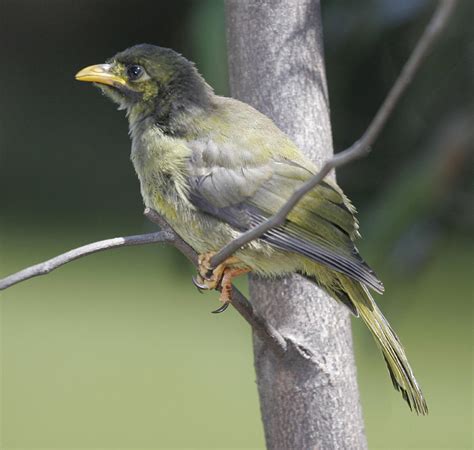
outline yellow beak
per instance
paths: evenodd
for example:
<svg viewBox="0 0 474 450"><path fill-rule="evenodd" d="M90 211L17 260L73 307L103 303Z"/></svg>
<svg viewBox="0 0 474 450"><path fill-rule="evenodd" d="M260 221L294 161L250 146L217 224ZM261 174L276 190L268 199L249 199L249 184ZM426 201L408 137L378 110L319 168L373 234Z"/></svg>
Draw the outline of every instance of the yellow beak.
<svg viewBox="0 0 474 450"><path fill-rule="evenodd" d="M126 81L122 78L110 72L112 66L109 64L100 64L86 67L79 71L75 76L76 80L87 82L92 82L99 83L112 86L114 87L125 86L127 85Z"/></svg>

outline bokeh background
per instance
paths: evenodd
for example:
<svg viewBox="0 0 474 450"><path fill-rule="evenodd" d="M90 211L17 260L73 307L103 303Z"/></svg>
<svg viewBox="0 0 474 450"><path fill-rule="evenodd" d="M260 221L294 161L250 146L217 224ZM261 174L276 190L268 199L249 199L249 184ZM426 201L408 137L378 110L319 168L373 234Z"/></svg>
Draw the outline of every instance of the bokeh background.
<svg viewBox="0 0 474 450"><path fill-rule="evenodd" d="M176 251L162 246L116 250L77 261L46 277L28 281L1 294L1 414L0 445L1 449L108 448L264 448L253 366L250 329L233 310L217 317L208 313L217 306L215 293L199 297L190 280L193 270ZM364 239L359 246L385 282L387 294L378 301L403 340L430 405L430 416L421 418L411 414L392 387L379 352L361 323L354 321L358 373L369 444L372 449L465 449L473 447L473 249L473 143L474 63L473 2L463 0L450 27L418 75L369 157L340 171L337 179L359 208ZM129 159L129 142L125 118L90 86L73 81L76 70L101 61L134 43L149 42L174 48L193 60L218 93L228 95L223 1L219 0L189 1L35 0L0 0L0 95L0 275L4 275L73 247L103 238L149 231L153 227L143 219L138 184ZM398 73L433 10L436 2L417 0L323 1L326 58L335 148L340 151L361 135Z"/></svg>

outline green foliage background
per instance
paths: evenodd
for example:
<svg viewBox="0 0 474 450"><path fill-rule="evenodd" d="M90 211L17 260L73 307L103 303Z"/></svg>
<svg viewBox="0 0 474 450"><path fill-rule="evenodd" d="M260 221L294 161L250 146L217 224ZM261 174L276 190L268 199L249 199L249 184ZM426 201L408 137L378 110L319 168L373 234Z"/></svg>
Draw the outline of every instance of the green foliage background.
<svg viewBox="0 0 474 450"><path fill-rule="evenodd" d="M215 317L208 312L216 307L215 294L199 296L189 280L194 270L172 249L159 246L116 250L77 261L44 278L31 280L0 294L1 402L0 445L1 449L184 448L264 448L248 327L234 311ZM369 444L372 449L436 448L461 449L473 448L472 217L473 81L473 38L470 2L464 2L443 42L435 49L369 158L343 170L337 178L361 210L362 252L383 277L388 293L378 300L403 341L430 405L430 415L424 419L411 415L392 387L378 351L360 322L354 321L358 372ZM138 185L129 160L129 143L124 116L89 86L74 82L73 75L82 66L100 62L133 43L148 42L175 48L193 60L218 93L228 94L223 3L219 0L166 2L142 0L125 3L113 1L3 0L0 4L1 91L0 150L0 274L6 274L81 244L107 237L148 231L153 228L143 220ZM435 5L429 1L368 1L353 3L333 0L323 4L328 79L336 150L344 148L360 135L394 79Z"/></svg>

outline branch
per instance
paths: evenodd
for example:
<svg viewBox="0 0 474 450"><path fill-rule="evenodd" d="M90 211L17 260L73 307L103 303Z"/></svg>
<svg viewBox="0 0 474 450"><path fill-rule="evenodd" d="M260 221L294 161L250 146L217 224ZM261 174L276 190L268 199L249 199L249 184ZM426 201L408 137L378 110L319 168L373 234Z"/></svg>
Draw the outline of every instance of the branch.
<svg viewBox="0 0 474 450"><path fill-rule="evenodd" d="M305 195L313 189L334 169L344 166L357 159L367 156L371 151L371 147L378 137L399 101L422 64L424 59L445 27L454 9L457 0L441 0L424 32L397 79L363 136L349 148L337 154L325 163L321 170L296 190L276 214L257 226L247 231L226 245L210 259L211 267L216 267L245 245L258 238L270 230L283 224L287 216Z"/></svg>
<svg viewBox="0 0 474 450"><path fill-rule="evenodd" d="M147 234L113 238L91 243L74 249L43 262L24 269L0 280L0 290L4 290L18 283L34 277L48 274L59 267L82 257L95 253L115 248L129 246L150 244L151 243L163 243L172 242L173 237L167 230L158 232Z"/></svg>
<svg viewBox="0 0 474 450"><path fill-rule="evenodd" d="M197 267L198 254L186 242L181 239L161 215L152 209L146 208L144 214L148 219L161 226L161 232L113 238L92 243L76 248L43 262L24 269L0 280L0 290L4 290L20 282L39 276L48 274L59 267L82 257L95 253L115 248L156 243L165 243L173 245L191 261ZM252 305L240 291L233 287L232 298L232 304L258 335L265 342L279 355L284 354L287 348L287 340L269 324L257 315ZM306 352L303 347L300 352Z"/></svg>

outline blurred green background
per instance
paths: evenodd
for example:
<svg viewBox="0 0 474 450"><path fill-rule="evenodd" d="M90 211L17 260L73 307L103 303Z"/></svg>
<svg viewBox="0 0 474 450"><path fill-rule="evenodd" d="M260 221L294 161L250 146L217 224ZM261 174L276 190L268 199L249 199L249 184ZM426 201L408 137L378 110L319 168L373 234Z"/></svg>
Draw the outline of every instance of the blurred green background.
<svg viewBox="0 0 474 450"><path fill-rule="evenodd" d="M75 262L46 277L32 280L1 293L1 414L0 445L1 449L184 448L264 448L252 359L251 339L248 327L233 310L217 317L208 313L217 306L215 293L199 297L190 280L193 270L175 250L161 246L114 250ZM381 357L366 330L354 320L358 373L369 444L372 449L464 449L473 448L473 239L473 151L474 57L473 2L463 1L447 33L429 58L369 157L337 173L341 185L359 208L364 239L360 249L384 279L387 293L379 302L402 339L430 405L430 416L421 418L411 414L392 387ZM129 160L129 143L125 118L90 86L73 81L74 73L83 66L100 62L131 44L146 42L172 47L193 60L218 93L228 95L223 1L219 0L192 1L30 0L0 0L1 83L0 158L0 275L4 275L73 247L102 238L148 231L153 227L143 219L138 184ZM356 2L329 0L322 2L326 55L335 147L339 151L359 137L397 75L436 3L419 0L367 0Z"/></svg>

